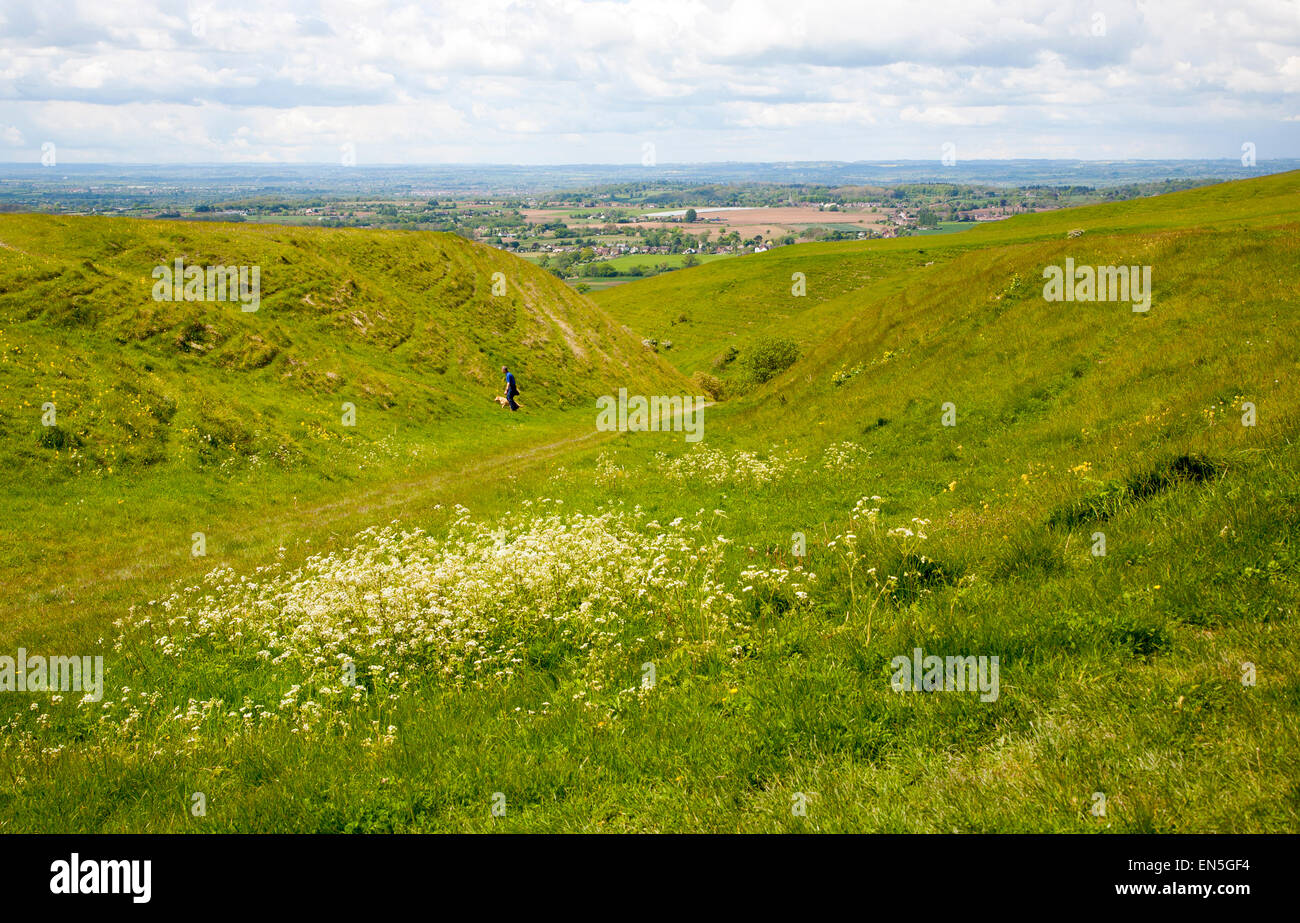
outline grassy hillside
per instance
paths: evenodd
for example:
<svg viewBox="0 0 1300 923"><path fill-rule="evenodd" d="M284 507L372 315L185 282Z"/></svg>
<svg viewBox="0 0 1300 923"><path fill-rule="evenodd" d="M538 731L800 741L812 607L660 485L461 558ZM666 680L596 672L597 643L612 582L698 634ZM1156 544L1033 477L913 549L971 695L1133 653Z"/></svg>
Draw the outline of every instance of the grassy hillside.
<svg viewBox="0 0 1300 923"><path fill-rule="evenodd" d="M717 365L730 346L742 353L763 337L790 337L806 350L815 347L855 316L863 303L907 297L907 290L944 263L972 253L985 254L1004 245L1063 239L1072 230L1092 236L1198 229L1230 235L1236 230L1293 226L1300 198L1294 173L1248 181L1216 185L1165 196L1022 216L1009 220L984 223L958 235L930 239L904 238L892 240L795 245L737 261L719 262L593 293L593 300L642 333L674 344L662 354L687 374L702 371L735 378L735 363ZM1041 265L1023 280L1029 292L1042 292ZM803 274L803 296L794 295L795 273Z"/></svg>
<svg viewBox="0 0 1300 923"><path fill-rule="evenodd" d="M713 487L687 493L674 482L662 504L682 509L724 495L727 526L746 538L751 558L817 572L844 624L802 618L775 629L753 698L768 703L801 699L807 728L786 730L800 741L841 739L813 765L792 759L786 789L812 787L837 804L830 829L1115 829L1296 829L1300 791L1284 771L1300 743L1300 685L1288 665L1300 592L1300 364L1295 313L1300 303L1300 176L1290 175L1123 204L1020 219L979 230L997 243L934 249L931 240L803 247L755 259L747 315L756 332L798 340L805 356L784 374L713 415L709 448L659 457L658 471L692 471ZM994 708L901 705L879 690L890 657L916 647L942 652L1003 651L1005 675L1019 675L1013 698ZM1154 301L1148 314L1124 304L1046 302L1041 271L1070 257L1081 265L1152 265ZM740 283L735 264L674 274L674 297L716 321ZM841 286L850 266L883 264L893 254L896 269L795 313L783 280L800 266ZM639 477L644 451L628 444L598 462L656 514L654 478ZM770 586L754 613L781 621L795 599ZM617 314L623 299L646 310L663 299L631 287L600 299ZM1109 793L1111 821L1087 815L1093 790ZM1273 678L1254 687L1241 684L1244 663ZM791 535L806 535L808 556L792 557ZM780 725L781 707L766 704L762 720ZM862 759L847 754L882 735ZM1249 402L1258 416L1251 427L1241 424ZM797 668L775 652L798 650ZM942 425L950 401L956 425Z"/></svg>
<svg viewBox="0 0 1300 923"><path fill-rule="evenodd" d="M71 527L41 531L97 493L50 459L51 494L15 505L15 518L49 567L27 566L16 579L34 600L5 614L8 644L106 656L102 702L26 694L3 697L2 829L114 830L1293 831L1300 829L1300 684L1293 666L1300 595L1300 450L1297 446L1300 175L1283 175L1132 202L1008 220L949 237L790 247L631 283L600 295L629 364L651 394L688 388L671 370L637 361L640 334L675 341L661 356L689 374L764 337L794 340L802 356L791 368L706 411L705 441L689 446L679 433L595 433L589 407L551 418L544 440L494 426L418 471L385 456L330 497L299 504L258 468L239 475L221 512L204 498L220 481L215 470L176 460L173 533L159 538L160 495L138 496L151 511L111 519L138 557L109 578L88 567L73 588L61 570L95 554ZM1063 262L1152 266L1152 307L1043 300L1042 268ZM1000 693L893 691L894 659L925 655L999 658ZM220 524L208 559L187 562L189 502L205 503ZM394 382L404 366L375 355L356 371ZM250 405L274 386L243 370ZM557 283L547 301L595 311ZM437 398L472 409L473 384ZM806 274L807 296L790 297L792 273ZM349 240L322 233L313 248Z"/></svg>
<svg viewBox="0 0 1300 923"><path fill-rule="evenodd" d="M285 515L285 506L378 490L386 483L473 465L499 451L547 444L570 432L598 394L676 386L677 376L634 337L557 279L508 254L445 234L345 231L30 215L0 215L0 468L11 510L24 527L0 538L0 568L14 591L0 612L42 626L88 617L76 603L78 586L189 556L189 536L200 530L227 550L249 541L249 520L261 528ZM238 301L155 301L153 270L182 264L260 267L260 306L245 312ZM510 365L521 384L524 413L504 413L490 398L501 391L501 365ZM45 404L54 404L53 425L46 425ZM356 415L345 425L345 403Z"/></svg>
<svg viewBox="0 0 1300 923"><path fill-rule="evenodd" d="M53 399L62 419L53 435L40 426L39 414L6 414L1 422L6 468L46 465L50 457L34 436L65 450L60 457L72 470L126 464L155 465L193 456L205 464L231 455L330 466L342 401L356 403L360 423L350 435L363 442L392 431L496 420L487 398L500 391L500 365L512 365L538 411L585 406L615 378L637 387L670 380L634 339L558 281L510 255L450 235L391 232L364 233L106 219L0 216L0 312L6 397L25 408ZM178 259L186 264L260 267L261 309L249 313L228 302L154 300L152 270ZM492 295L494 272L503 273L504 294Z"/></svg>

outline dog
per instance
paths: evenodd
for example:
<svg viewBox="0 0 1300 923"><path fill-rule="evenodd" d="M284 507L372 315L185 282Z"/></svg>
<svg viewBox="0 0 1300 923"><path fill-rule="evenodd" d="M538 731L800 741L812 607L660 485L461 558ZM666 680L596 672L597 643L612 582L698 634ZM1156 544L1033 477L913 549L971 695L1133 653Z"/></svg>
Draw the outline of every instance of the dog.
<svg viewBox="0 0 1300 923"><path fill-rule="evenodd" d="M509 408L509 403L505 397L499 395L494 397L495 402L500 406L504 408ZM516 398L516 406L521 407L518 401Z"/></svg>

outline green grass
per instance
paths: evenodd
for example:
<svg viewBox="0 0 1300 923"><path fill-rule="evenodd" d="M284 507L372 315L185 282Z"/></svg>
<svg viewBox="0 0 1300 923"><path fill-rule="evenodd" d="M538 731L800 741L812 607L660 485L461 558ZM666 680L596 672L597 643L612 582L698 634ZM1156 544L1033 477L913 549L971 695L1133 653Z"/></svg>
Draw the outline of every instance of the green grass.
<svg viewBox="0 0 1300 923"><path fill-rule="evenodd" d="M534 316L586 317L609 361L563 364L539 335L516 362L574 396L522 419L489 414L472 366L450 361L445 379L405 373L418 349L405 340L381 343L263 302L287 343L268 368L227 371L210 357L162 361L184 316L137 347L114 340L133 310L67 326L81 290L125 293L90 270L132 251L130 237L181 233L172 225L25 217L0 219L0 241L27 252L69 254L42 274L1 248L7 497L15 536L4 548L6 647L106 655L108 709L18 692L0 698L6 737L0 829L80 831L1296 831L1300 825L1296 604L1300 597L1300 470L1297 338L1300 176L1284 175L1124 203L1019 217L943 238L800 245L626 284L584 300L534 269ZM250 438L279 445L322 396L280 376L293 358L334 350L396 395L383 419L440 446L431 458L379 454L370 440L309 442L284 471L180 452L176 426L159 424L160 459L135 446L148 427L114 404L77 429L83 459L114 452L114 475L82 470L40 443L25 400L85 379L110 392L148 362L169 374L177 419L216 399L262 410ZM690 447L679 433L595 433L587 396L627 388L674 394L727 349L769 336L795 340L803 358L763 386L707 409L704 443ZM384 258L399 280L429 235L185 227L190 235L254 233L270 255L300 239L303 279L338 278L349 249L368 280ZM1151 264L1154 302L1145 316L1123 304L1045 303L1040 270L1071 256L1080 264ZM1000 657L1000 697L892 692L890 660L919 646L928 654ZM349 702L329 679L338 654L384 670ZM437 427L410 409L435 381L455 415ZM424 299L394 281L384 286L387 312L423 316ZM483 319L453 310L436 298L451 337L483 337ZM189 534L204 517L213 522L208 559L189 558ZM517 260L458 241L446 260ZM393 520L428 536L356 536ZM34 359L66 340L69 357L48 369ZM658 358L638 346L641 335L675 340ZM246 701L280 716L248 722L237 714ZM207 817L189 814L191 793L206 793ZM792 273L805 273L807 295L790 295ZM1095 792L1106 793L1106 817L1090 814ZM1256 426L1240 424L1245 401L1257 407ZM506 816L490 814L495 792L506 796ZM806 817L790 812L795 794L807 796ZM191 593L207 570L232 569Z"/></svg>
<svg viewBox="0 0 1300 923"><path fill-rule="evenodd" d="M677 271L601 292L594 297L600 305L644 335L674 342L674 351L663 355L685 373L728 371L716 365L729 347L741 348L767 336L794 336L806 349L851 315L864 291L897 292L905 281L906 270L923 266L931 257L915 248L875 249L863 242L847 249L841 244L808 244L783 247L769 252ZM804 277L804 295L794 294L800 272Z"/></svg>
<svg viewBox="0 0 1300 923"><path fill-rule="evenodd" d="M932 236L942 234L953 233L968 230L973 226L971 222L949 221L940 221L935 227L929 228L922 228L917 230L918 236Z"/></svg>
<svg viewBox="0 0 1300 923"><path fill-rule="evenodd" d="M638 389L669 386L677 378L630 335L556 279L509 255L447 235L8 215L0 219L0 330L0 453L9 504L30 528L4 531L0 557L11 592L0 612L40 632L65 622L31 606L37 600L74 607L80 587L115 574L148 570L187 551L191 532L245 531L244 518L257 525L287 514L286 503L310 504L464 466L478 457L562 439L596 396L594 368L606 366ZM192 263L261 266L261 305L255 313L226 302L159 302L152 300L152 269L179 256ZM490 398L501 390L500 365L512 366L521 384L525 413L505 416ZM43 426L43 404L55 404L55 427ZM503 272L505 295L492 295L494 272ZM355 405L355 426L344 426L343 403Z"/></svg>
<svg viewBox="0 0 1300 923"><path fill-rule="evenodd" d="M629 254L602 261L621 272L636 266L648 268L663 264L673 267L681 267L688 254L674 254ZM694 254L696 261L701 264L732 258L735 254L715 254Z"/></svg>
<svg viewBox="0 0 1300 923"><path fill-rule="evenodd" d="M586 287L580 290L588 292L600 291L635 280L638 277L626 276L617 277L581 278L566 279L566 283L577 290L581 285Z"/></svg>

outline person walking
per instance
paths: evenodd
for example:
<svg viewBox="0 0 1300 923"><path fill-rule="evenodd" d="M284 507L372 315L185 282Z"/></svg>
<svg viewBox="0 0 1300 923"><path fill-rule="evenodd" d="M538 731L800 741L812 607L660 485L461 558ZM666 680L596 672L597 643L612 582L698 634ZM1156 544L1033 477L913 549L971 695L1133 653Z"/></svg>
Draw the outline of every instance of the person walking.
<svg viewBox="0 0 1300 923"><path fill-rule="evenodd" d="M515 376L510 372L506 366L502 366L502 372L505 377L505 397L512 411L516 411L520 408L515 399L519 392L516 382Z"/></svg>

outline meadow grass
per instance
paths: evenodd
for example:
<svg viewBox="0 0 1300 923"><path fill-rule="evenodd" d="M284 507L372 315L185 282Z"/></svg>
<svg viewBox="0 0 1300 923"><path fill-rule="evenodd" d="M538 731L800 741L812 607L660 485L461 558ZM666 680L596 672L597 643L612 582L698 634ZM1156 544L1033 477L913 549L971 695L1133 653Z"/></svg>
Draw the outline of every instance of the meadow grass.
<svg viewBox="0 0 1300 923"><path fill-rule="evenodd" d="M0 699L6 743L0 817L4 830L221 832L226 831L1296 831L1300 814L1295 606L1300 592L1300 450L1296 444L1297 176L1285 176L1003 222L942 239L806 245L654 277L600 295L624 343L673 330L673 351L636 350L573 379L573 390L600 393L637 385L681 393L735 331L797 340L803 358L762 387L706 410L705 442L692 447L677 433L595 433L593 407L549 408L530 418L474 415L470 386L456 407L481 426L439 428L446 449L413 459L424 429L369 462L331 443L282 470L171 458L94 477L25 445L10 466L17 532L4 572L32 597L5 610L7 644L106 656L104 701L12 693ZM1153 307L1043 301L1040 269L1070 256L1080 263L1153 265ZM912 652L999 657L1000 695L894 692L891 659ZM206 560L188 559L189 503L221 523ZM790 298L790 274L809 278L807 298ZM270 390L270 378L249 380L249 404ZM190 813L194 792L206 795L206 816Z"/></svg>

